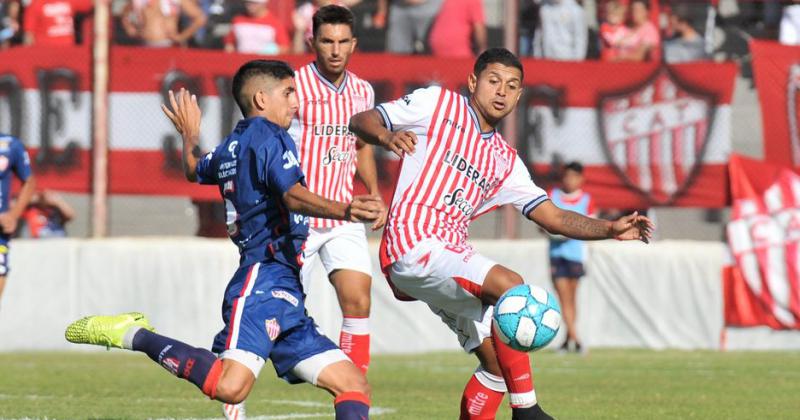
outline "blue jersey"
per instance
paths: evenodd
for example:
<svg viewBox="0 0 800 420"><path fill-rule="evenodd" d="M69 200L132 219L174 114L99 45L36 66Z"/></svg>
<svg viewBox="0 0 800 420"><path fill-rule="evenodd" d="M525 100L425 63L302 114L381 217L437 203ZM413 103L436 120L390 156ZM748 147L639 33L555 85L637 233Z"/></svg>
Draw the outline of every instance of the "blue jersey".
<svg viewBox="0 0 800 420"><path fill-rule="evenodd" d="M302 248L308 235L308 218L302 215L290 213L282 200L282 195L297 183L305 186L304 175L301 171L294 142L285 130L260 116L241 120L233 131L213 152L209 153L198 162L196 173L200 183L217 185L225 203L227 228L230 238L239 248L241 266L263 261L275 261L286 264L299 271Z"/></svg>
<svg viewBox="0 0 800 420"><path fill-rule="evenodd" d="M571 194L568 194L557 188L550 193L550 198L554 205L566 210L570 210L586 216L593 215L594 211L591 196L583 191L577 191ZM550 258L563 258L570 261L579 262L584 262L585 258L585 245L583 241L572 239L555 239L551 238L549 250Z"/></svg>
<svg viewBox="0 0 800 420"><path fill-rule="evenodd" d="M8 211L11 194L12 173L19 179L24 182L30 177L31 173L30 160L27 152L23 144L18 138L0 134L0 213Z"/></svg>

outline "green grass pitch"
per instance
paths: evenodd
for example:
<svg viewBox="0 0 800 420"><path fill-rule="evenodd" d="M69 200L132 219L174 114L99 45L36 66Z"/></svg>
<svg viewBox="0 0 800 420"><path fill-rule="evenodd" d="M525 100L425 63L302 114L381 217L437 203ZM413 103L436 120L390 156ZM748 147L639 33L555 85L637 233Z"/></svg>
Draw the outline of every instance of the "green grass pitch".
<svg viewBox="0 0 800 420"><path fill-rule="evenodd" d="M626 350L594 350L588 356L560 355L546 351L534 354L533 360L537 392L541 405L557 419L653 419L657 418L738 419L797 418L800 414L800 352L701 352ZM193 385L175 378L140 354L113 351L97 353L0 353L0 418L5 419L155 419L176 418L210 419L222 417L219 404L204 397ZM474 357L458 353L374 357L369 375L373 390L373 419L457 419L461 391L476 364ZM332 418L331 398L324 392L307 385L290 386L275 378L271 366L266 366L248 402L248 417L257 420ZM505 401L497 418L511 418Z"/></svg>

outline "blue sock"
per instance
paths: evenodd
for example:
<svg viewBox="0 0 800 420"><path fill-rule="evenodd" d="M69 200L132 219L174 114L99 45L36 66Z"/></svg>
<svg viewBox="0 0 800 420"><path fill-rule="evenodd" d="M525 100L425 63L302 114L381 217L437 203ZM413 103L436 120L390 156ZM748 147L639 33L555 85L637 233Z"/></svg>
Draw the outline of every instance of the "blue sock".
<svg viewBox="0 0 800 420"><path fill-rule="evenodd" d="M335 420L367 420L369 417L369 400L367 396L359 392L347 392L338 396L335 400Z"/></svg>
<svg viewBox="0 0 800 420"><path fill-rule="evenodd" d="M216 387L221 371L221 361L212 353L206 349L196 348L179 341L155 333L145 329L139 329L132 338L132 350L144 352L154 361L179 378L185 379L193 383L211 398L215 398Z"/></svg>

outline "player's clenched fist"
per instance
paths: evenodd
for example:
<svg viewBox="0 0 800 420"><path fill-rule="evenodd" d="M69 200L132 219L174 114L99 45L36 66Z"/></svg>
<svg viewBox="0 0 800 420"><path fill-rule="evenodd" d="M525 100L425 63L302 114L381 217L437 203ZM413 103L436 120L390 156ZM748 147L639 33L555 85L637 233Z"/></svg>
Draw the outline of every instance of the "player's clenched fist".
<svg viewBox="0 0 800 420"><path fill-rule="evenodd" d="M347 212L349 220L353 222L369 222L376 221L384 215L386 211L386 207L380 197L367 195L359 195L354 197L348 207Z"/></svg>
<svg viewBox="0 0 800 420"><path fill-rule="evenodd" d="M385 147L396 154L397 156L402 158L405 153L413 153L418 140L415 134L409 131L399 131L397 132L388 132L379 138L380 143Z"/></svg>

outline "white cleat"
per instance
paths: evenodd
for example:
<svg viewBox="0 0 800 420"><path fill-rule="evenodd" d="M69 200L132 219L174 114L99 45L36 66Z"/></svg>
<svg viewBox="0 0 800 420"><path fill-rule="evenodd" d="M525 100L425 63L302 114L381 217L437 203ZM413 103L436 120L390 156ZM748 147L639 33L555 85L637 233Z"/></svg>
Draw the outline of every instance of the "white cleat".
<svg viewBox="0 0 800 420"><path fill-rule="evenodd" d="M237 404L223 404L223 413L226 420L246 420L245 410L245 406L244 402Z"/></svg>

